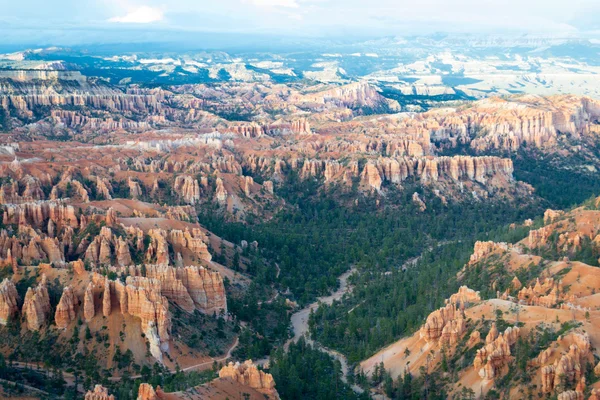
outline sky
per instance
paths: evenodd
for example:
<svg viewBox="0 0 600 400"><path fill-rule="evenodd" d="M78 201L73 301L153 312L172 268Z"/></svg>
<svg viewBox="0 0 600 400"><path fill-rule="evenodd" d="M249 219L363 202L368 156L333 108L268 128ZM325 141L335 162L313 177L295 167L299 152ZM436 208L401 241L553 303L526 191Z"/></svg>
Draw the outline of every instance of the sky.
<svg viewBox="0 0 600 400"><path fill-rule="evenodd" d="M18 0L0 0L0 31L3 43L36 42L43 44L66 44L126 40L150 41L168 38L170 33L219 32L242 34L262 34L298 37L372 37L394 35L427 34L437 32L486 33L530 33L561 36L597 35L600 31L600 22L596 17L600 12L600 0L341 0Z"/></svg>

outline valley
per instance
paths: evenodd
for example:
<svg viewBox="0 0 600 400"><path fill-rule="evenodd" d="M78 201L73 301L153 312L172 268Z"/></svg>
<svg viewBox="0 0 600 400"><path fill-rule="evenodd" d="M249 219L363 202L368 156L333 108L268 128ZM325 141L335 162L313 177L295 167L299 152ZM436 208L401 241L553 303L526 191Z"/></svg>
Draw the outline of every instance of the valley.
<svg viewBox="0 0 600 400"><path fill-rule="evenodd" d="M427 63L384 52L393 45L380 42L382 57L326 52L307 60L249 56L241 59L225 54L105 56L83 55L58 48L3 54L0 75L0 375L2 395L73 399L222 399L243 397L253 399L406 399L521 398L596 399L600 386L596 305L599 286L600 103L593 85L585 83L596 73L589 58L588 76L551 57L520 58L521 48L506 44L514 53L494 62L470 49L468 58L446 49L458 45L442 40L428 44ZM508 64L522 71L503 74L501 84L495 79ZM559 63L577 78L556 71ZM524 75L537 64L536 79ZM360 71L355 59L369 58ZM562 77L550 80L547 69Z"/></svg>

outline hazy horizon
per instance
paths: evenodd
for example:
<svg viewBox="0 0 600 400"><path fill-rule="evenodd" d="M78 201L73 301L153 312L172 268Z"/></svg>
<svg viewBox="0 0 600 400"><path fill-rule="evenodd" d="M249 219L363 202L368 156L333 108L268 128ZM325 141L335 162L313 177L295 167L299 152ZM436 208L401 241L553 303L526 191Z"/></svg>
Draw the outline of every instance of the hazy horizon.
<svg viewBox="0 0 600 400"><path fill-rule="evenodd" d="M139 1L91 0L79 2L74 0L9 2L5 0L0 18L4 47L61 45L66 46L109 43L193 42L196 37L200 40L214 40L220 36L223 44L234 45L237 39L243 41L273 38L291 40L368 38L388 36L426 35L442 32L468 34L534 35L600 38L600 23L593 18L600 10L600 3L589 0L522 1L510 0L501 3L470 0L451 1L429 0L418 2L382 0L367 3L357 0L222 0L218 2L183 0L168 2L151 0Z"/></svg>

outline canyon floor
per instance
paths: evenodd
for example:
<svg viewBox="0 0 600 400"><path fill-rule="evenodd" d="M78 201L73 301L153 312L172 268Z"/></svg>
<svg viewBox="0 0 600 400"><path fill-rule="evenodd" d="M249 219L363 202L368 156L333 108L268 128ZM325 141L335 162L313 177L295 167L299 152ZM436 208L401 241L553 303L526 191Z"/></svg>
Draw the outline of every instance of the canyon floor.
<svg viewBox="0 0 600 400"><path fill-rule="evenodd" d="M340 82L258 80L152 84L98 79L80 71L17 68L0 72L0 362L0 379L40 390L55 398L122 399L228 398L244 393L254 399L480 398L597 399L598 377L600 258L600 178L600 101L583 95L488 94L464 95L444 90L444 97L426 97L391 89L380 82L388 73ZM240 67L232 71L239 77L269 74ZM487 85L470 83L470 90L484 90ZM524 89L537 93L535 80Z"/></svg>

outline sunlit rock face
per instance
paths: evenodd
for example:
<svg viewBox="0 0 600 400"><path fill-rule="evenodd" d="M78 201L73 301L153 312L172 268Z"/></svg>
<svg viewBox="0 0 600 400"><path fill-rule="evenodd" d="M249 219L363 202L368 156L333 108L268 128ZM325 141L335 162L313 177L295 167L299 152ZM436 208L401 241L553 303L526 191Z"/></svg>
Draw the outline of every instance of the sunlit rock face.
<svg viewBox="0 0 600 400"><path fill-rule="evenodd" d="M114 395L109 395L108 389L107 389L101 385L95 385L94 389L86 392L84 399L87 400L115 400L115 399Z"/></svg>
<svg viewBox="0 0 600 400"><path fill-rule="evenodd" d="M76 306L77 300L74 295L73 290L70 286L66 286L63 291L62 295L58 304L56 308L55 315L55 323L57 327L63 329L67 327L71 322L75 320L76 316Z"/></svg>
<svg viewBox="0 0 600 400"><path fill-rule="evenodd" d="M47 322L51 308L47 286L47 280L46 275L42 275L42 278L39 284L33 287L28 288L25 298L22 311L27 321L27 325L28 329L33 331L38 330Z"/></svg>
<svg viewBox="0 0 600 400"><path fill-rule="evenodd" d="M257 390L268 395L272 395L276 393L275 388L275 382L272 375L259 370L253 363L252 360L248 360L243 363L235 363L231 362L219 370L219 378L230 378L244 385Z"/></svg>
<svg viewBox="0 0 600 400"><path fill-rule="evenodd" d="M13 282L7 278L5 278L0 285L0 325L6 325L8 321L12 318L17 314L19 310L18 306L19 296L17 292L16 288Z"/></svg>

